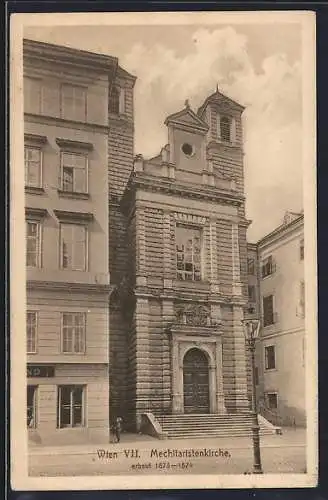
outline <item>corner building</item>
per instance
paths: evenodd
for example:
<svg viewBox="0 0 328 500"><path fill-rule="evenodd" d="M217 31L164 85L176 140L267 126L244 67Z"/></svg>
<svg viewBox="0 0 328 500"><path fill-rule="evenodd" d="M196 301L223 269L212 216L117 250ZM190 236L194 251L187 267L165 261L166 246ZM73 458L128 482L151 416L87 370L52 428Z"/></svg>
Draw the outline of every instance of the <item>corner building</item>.
<svg viewBox="0 0 328 500"><path fill-rule="evenodd" d="M207 99L195 114L186 101L184 109L168 117L165 122L168 129L168 142L156 157L146 160L140 155L135 157L132 171L120 196L116 219L121 218L120 235L121 247L116 249L116 263L121 258L121 276L117 276L119 282L111 297L111 370L112 414L120 412L133 427L140 428L143 413L150 412L157 416L175 414L228 414L248 411L246 355L242 322L244 309L247 302L247 256L246 233L249 222L245 219L243 162L242 117L243 107L217 91Z"/></svg>
<svg viewBox="0 0 328 500"><path fill-rule="evenodd" d="M26 223L27 312L27 422L29 438L43 444L63 444L84 442L89 439L102 442L109 439L109 297L111 290L108 259L109 223L108 200L108 113L111 94L119 67L115 58L43 43L24 40L25 199Z"/></svg>

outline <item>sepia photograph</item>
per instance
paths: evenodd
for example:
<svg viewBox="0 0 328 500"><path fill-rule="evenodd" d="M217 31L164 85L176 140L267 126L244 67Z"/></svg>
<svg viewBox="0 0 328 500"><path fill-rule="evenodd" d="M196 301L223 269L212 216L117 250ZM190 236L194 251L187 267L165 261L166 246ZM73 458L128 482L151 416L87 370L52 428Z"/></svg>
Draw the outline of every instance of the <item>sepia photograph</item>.
<svg viewBox="0 0 328 500"><path fill-rule="evenodd" d="M304 12L242 12L15 14L11 19L10 73L11 311L11 469L14 490L93 489L310 487L317 485L317 407L316 163L315 14Z"/></svg>

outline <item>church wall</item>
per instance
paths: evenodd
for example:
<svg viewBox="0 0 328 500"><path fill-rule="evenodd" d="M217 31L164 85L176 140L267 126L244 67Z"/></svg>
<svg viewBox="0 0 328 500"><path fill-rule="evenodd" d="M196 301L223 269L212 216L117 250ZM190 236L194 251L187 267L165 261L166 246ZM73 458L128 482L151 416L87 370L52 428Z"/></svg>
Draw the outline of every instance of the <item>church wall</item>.
<svg viewBox="0 0 328 500"><path fill-rule="evenodd" d="M144 208L145 220L145 228L146 250L146 266L145 270L146 276L152 276L163 277L164 270L163 265L164 252L163 243L163 211L156 208Z"/></svg>
<svg viewBox="0 0 328 500"><path fill-rule="evenodd" d="M133 117L133 90L131 82L121 78L116 83L125 89L125 113L121 115L109 114L108 155L109 209L109 269L111 283L118 286L122 283L123 278L135 269L128 267L134 265L135 259L129 261L129 250L128 243L134 240L135 230L130 236L126 216L121 212L120 201L133 167L134 132ZM135 413L135 385L134 381L135 375L134 347L135 341L135 329L131 323L131 313L124 302L114 294L111 298L110 313L110 417L120 414L124 416Z"/></svg>

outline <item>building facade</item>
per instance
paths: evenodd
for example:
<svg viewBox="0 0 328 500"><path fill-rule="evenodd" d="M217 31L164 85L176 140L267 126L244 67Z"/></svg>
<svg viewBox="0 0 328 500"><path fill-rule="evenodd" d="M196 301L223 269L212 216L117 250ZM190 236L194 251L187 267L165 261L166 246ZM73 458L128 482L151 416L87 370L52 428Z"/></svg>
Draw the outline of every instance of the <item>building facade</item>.
<svg viewBox="0 0 328 500"><path fill-rule="evenodd" d="M127 181L117 189L116 229L120 244L112 253L118 286L111 296L111 406L113 415L119 413L134 427L139 428L141 415L148 411L159 416L165 414L221 414L248 411L245 343L242 322L244 309L247 302L247 255L246 232L249 223L245 218L242 125L241 117L244 108L217 91L206 100L195 114L187 102L184 109L168 117L165 122L168 129L168 142L156 157L146 160L140 154L134 158L132 172L127 166L119 172ZM131 154L130 142L126 139L126 152Z"/></svg>
<svg viewBox="0 0 328 500"><path fill-rule="evenodd" d="M109 109L122 107L122 95L112 93L119 69L117 58L26 40L24 44L24 81L26 248L27 288L27 422L30 439L45 443L70 443L88 439L104 441L109 432L109 299L110 292L108 243L109 239L108 172Z"/></svg>
<svg viewBox="0 0 328 500"><path fill-rule="evenodd" d="M281 225L254 245L248 245L248 261L254 260L255 264L248 267L249 305L251 309L249 313L261 318L261 326L256 355L257 363L257 394L260 411L267 419L278 425L306 425L305 405L305 328L304 241L304 226L303 215L287 212ZM257 292L257 305L253 312L254 292L252 286Z"/></svg>

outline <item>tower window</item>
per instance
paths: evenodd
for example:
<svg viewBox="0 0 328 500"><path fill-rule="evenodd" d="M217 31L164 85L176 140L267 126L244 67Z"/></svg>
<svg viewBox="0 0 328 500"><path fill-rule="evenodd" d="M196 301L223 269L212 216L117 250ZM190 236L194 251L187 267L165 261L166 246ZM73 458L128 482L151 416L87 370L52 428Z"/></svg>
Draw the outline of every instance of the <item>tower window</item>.
<svg viewBox="0 0 328 500"><path fill-rule="evenodd" d="M193 147L192 145L188 143L184 143L181 148L184 154L189 157L193 155L194 151Z"/></svg>
<svg viewBox="0 0 328 500"><path fill-rule="evenodd" d="M220 118L220 132L221 140L228 142L232 141L231 140L231 122L230 118L224 116Z"/></svg>

